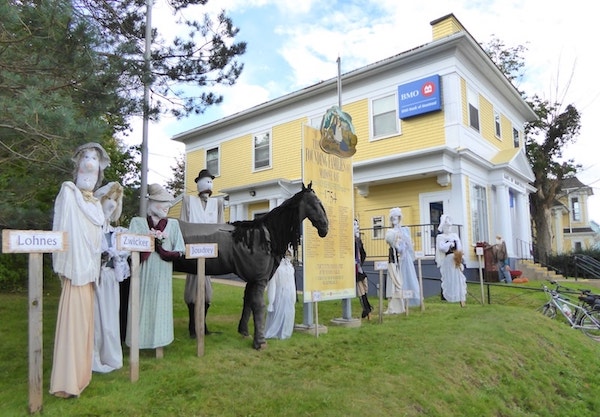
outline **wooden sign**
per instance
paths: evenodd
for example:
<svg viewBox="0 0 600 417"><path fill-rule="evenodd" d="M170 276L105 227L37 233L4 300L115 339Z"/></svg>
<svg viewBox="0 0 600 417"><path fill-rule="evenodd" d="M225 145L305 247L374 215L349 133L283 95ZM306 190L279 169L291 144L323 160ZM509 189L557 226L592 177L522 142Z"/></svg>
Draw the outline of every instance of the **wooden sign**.
<svg viewBox="0 0 600 417"><path fill-rule="evenodd" d="M2 232L2 253L39 253L60 252L66 250L66 233L62 231L17 230L4 229Z"/></svg>
<svg viewBox="0 0 600 417"><path fill-rule="evenodd" d="M186 255L185 255L187 259L206 258L214 258L218 257L218 244L214 243L204 243L202 244L187 244L186 247Z"/></svg>
<svg viewBox="0 0 600 417"><path fill-rule="evenodd" d="M195 307L194 313L195 321L195 328L197 343L197 356L200 357L204 355L205 311L204 307L206 298L205 289L206 280L205 269L205 258L214 258L218 257L218 244L214 243L198 243L194 244L186 244L186 259L197 259L197 273Z"/></svg>
<svg viewBox="0 0 600 417"><path fill-rule="evenodd" d="M388 262L386 261L375 261L374 264L374 270L379 270L379 271L383 270L387 270L388 266Z"/></svg>
<svg viewBox="0 0 600 417"><path fill-rule="evenodd" d="M152 252L155 250L154 245L154 239L151 235L147 235L127 233L118 233L116 238L117 250L121 251L140 252Z"/></svg>

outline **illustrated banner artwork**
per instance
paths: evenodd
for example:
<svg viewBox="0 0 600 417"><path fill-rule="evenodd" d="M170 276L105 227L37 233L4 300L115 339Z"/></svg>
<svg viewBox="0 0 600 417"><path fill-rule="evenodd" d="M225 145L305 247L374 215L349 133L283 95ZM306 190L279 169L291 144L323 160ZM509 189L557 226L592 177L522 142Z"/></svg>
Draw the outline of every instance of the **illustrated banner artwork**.
<svg viewBox="0 0 600 417"><path fill-rule="evenodd" d="M303 136L303 180L306 185L312 181L312 186L324 205L329 221L329 232L325 238L320 238L314 228L306 221L304 222L303 243L304 287L304 302L350 298L356 295L355 280L353 222L353 199L352 160L324 152L320 145L321 134L318 130L304 125Z"/></svg>

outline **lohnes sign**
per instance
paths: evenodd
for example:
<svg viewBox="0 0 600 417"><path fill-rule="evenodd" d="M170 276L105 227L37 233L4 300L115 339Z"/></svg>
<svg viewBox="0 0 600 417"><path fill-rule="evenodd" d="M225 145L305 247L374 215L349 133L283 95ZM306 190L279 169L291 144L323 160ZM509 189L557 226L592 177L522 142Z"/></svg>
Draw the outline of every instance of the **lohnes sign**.
<svg viewBox="0 0 600 417"><path fill-rule="evenodd" d="M66 250L66 233L61 231L16 230L10 230L6 229L2 231L2 253L41 253L58 252Z"/></svg>

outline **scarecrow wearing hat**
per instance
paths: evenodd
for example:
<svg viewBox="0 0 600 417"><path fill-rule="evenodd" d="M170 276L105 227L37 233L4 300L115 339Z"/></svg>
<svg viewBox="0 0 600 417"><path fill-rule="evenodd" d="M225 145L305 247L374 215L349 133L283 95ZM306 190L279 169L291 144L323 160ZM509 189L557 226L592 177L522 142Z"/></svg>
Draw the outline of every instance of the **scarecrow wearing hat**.
<svg viewBox="0 0 600 417"><path fill-rule="evenodd" d="M49 393L64 398L78 397L91 381L92 371L92 353L94 342L94 285L100 274L101 257L102 229L105 219L102 207L98 199L94 197L93 192L102 182L104 169L110 164L110 159L101 145L93 142L78 146L72 158L74 164L73 181L64 181L56 198L54 207L53 230L66 232L68 250L52 254L54 271L58 274L61 280L61 291L55 335L54 351Z"/></svg>
<svg viewBox="0 0 600 417"><path fill-rule="evenodd" d="M224 204L222 198L212 197L213 179L216 177L210 173L207 169L202 169L194 180L197 186L197 195L187 195L183 197L180 220L190 223L207 223L211 224L224 223ZM189 333L192 338L196 338L195 321L195 302L197 282L197 275L187 274L184 295L184 300L188 306L189 318ZM205 320L212 298L212 286L211 277L207 275L205 282ZM205 322L204 330L206 335L211 334Z"/></svg>
<svg viewBox="0 0 600 417"><path fill-rule="evenodd" d="M155 252L141 253L140 281L139 348L144 349L156 349L156 357L162 357L163 347L170 344L174 339L173 318L172 285L173 261L181 257L185 250L185 244L178 220L166 217L170 208L174 197L159 184L151 184L148 188L148 197L147 217L133 217L128 230L132 233L153 235L155 239ZM126 340L127 345L131 346L131 320L128 320Z"/></svg>

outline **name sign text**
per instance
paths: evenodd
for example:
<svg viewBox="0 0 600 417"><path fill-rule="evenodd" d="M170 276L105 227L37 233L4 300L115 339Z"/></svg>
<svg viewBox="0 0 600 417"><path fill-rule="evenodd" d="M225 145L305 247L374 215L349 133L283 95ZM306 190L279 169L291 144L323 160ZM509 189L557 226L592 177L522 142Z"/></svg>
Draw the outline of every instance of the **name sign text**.
<svg viewBox="0 0 600 417"><path fill-rule="evenodd" d="M388 262L386 261L375 261L374 264L374 270L387 270L388 266Z"/></svg>
<svg viewBox="0 0 600 417"><path fill-rule="evenodd" d="M218 244L214 243L200 243L196 244L186 244L186 259L203 258L214 258L218 257Z"/></svg>
<svg viewBox="0 0 600 417"><path fill-rule="evenodd" d="M154 252L154 237L147 235L136 234L126 233L118 233L116 241L117 241L117 250L135 252Z"/></svg>
<svg viewBox="0 0 600 417"><path fill-rule="evenodd" d="M17 230L10 230L6 229L2 231L2 253L37 253L60 252L66 250L66 232L60 231Z"/></svg>

